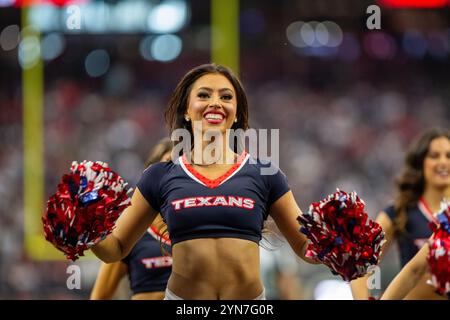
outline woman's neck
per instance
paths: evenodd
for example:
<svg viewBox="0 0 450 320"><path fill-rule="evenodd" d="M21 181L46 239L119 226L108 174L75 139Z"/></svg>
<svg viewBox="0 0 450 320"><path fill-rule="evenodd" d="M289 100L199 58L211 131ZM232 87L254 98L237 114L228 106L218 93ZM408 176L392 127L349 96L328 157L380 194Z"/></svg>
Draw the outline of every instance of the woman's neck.
<svg viewBox="0 0 450 320"><path fill-rule="evenodd" d="M438 212L440 209L440 205L441 201L445 198L448 198L450 195L450 188L437 188L427 187L424 192L422 196L432 211L433 212Z"/></svg>
<svg viewBox="0 0 450 320"><path fill-rule="evenodd" d="M228 144L224 144L218 143L214 145L210 142L206 141L202 141L202 145L195 144L193 149L191 152L191 164L203 166L217 164L232 164L236 163L237 157L236 153L231 149L229 148Z"/></svg>

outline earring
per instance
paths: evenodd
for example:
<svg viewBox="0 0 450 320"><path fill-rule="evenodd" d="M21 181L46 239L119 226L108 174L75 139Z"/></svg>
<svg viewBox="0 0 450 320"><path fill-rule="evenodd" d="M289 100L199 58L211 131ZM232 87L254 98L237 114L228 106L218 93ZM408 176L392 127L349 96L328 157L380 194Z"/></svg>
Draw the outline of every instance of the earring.
<svg viewBox="0 0 450 320"><path fill-rule="evenodd" d="M234 122L237 123L237 118L236 119L235 117Z"/></svg>
<svg viewBox="0 0 450 320"><path fill-rule="evenodd" d="M186 115L185 118L185 119L188 123L190 120L189 116Z"/></svg>

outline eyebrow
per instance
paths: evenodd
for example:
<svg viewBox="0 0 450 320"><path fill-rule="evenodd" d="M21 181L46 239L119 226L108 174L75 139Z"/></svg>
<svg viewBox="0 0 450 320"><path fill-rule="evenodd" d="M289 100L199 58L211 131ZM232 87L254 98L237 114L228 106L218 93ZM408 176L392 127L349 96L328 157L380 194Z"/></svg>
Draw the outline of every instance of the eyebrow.
<svg viewBox="0 0 450 320"><path fill-rule="evenodd" d="M215 91L211 88L207 87L201 87L197 89L197 91L204 90L205 90L209 92ZM229 88L223 88L219 89L219 92L229 91L229 92L233 93L233 90Z"/></svg>
<svg viewBox="0 0 450 320"><path fill-rule="evenodd" d="M439 153L449 153L450 151L446 150L444 151L434 150L430 150L429 149L428 154Z"/></svg>

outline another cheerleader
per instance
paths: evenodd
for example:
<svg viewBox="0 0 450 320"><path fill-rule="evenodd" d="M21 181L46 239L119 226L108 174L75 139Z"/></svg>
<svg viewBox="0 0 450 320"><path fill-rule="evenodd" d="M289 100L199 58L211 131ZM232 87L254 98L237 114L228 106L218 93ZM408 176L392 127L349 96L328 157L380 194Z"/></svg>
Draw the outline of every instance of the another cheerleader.
<svg viewBox="0 0 450 320"><path fill-rule="evenodd" d="M380 300L400 300L406 298L419 284L428 272L428 267L426 258L429 252L429 248L428 245L424 245L419 251L404 267L401 271L394 279L383 294ZM422 286L420 295L426 294L430 296L434 296L434 288L431 284L427 286Z"/></svg>
<svg viewBox="0 0 450 320"><path fill-rule="evenodd" d="M148 300L162 300L164 297L164 292L171 272L172 258L168 255L170 252L170 241L164 231L167 228L159 214L153 222L144 235L136 244L129 254L121 261L108 264L102 263L95 283L91 295L91 299L95 300L102 299L112 299L122 278L128 274L131 290L133 294L131 299ZM153 148L145 164L145 168L159 161L167 161L171 160L172 141L169 139L163 139Z"/></svg>
<svg viewBox="0 0 450 320"><path fill-rule="evenodd" d="M301 212L288 185L286 177L274 164L264 164L244 151L238 154L228 143L230 137L228 129L249 129L247 97L239 80L225 67L210 64L197 67L187 73L176 88L166 111L166 117L172 133L177 129L185 129L193 139L195 133L202 135L208 131L217 134L224 142L221 149L214 154L216 161L208 164L201 156L208 144L195 138L192 148L178 157L178 161L154 164L144 171L131 200L131 204L120 217L112 234L91 249L102 260L109 263L123 259L159 212L167 223L172 243L173 271L169 279L165 299L169 300L188 299L265 299L264 288L260 277L259 242L264 221L270 214L281 232L297 255L309 262L316 263L313 259L304 257L308 242L305 236L299 232L300 225L297 219ZM275 175L261 175L262 168L274 168ZM201 130L195 124L201 124Z"/></svg>
<svg viewBox="0 0 450 320"><path fill-rule="evenodd" d="M382 227L386 235L386 242L383 248L384 253L394 241L398 242L402 269L413 258L426 242L432 232L428 225L435 220L433 213L439 211L441 199L450 196L450 131L440 129L430 129L421 135L412 145L406 156L405 168L398 182L398 195L393 205L387 208L379 214L376 220ZM407 291L405 299L441 299L427 282L431 275L425 273L417 283L416 288ZM365 277L355 280L351 283L354 299L368 299L369 293L367 282L369 275ZM417 259L421 257L427 249L424 248ZM406 270L411 270L409 266Z"/></svg>
<svg viewBox="0 0 450 320"><path fill-rule="evenodd" d="M389 286L383 295L381 299L402 299L418 288L417 284L421 281L426 274L430 273L431 277L427 283L431 285L425 289L430 296L433 291L443 297L450 298L450 202L443 200L440 212L435 215L438 224L431 226L434 232L432 237L429 240L415 256L401 271Z"/></svg>

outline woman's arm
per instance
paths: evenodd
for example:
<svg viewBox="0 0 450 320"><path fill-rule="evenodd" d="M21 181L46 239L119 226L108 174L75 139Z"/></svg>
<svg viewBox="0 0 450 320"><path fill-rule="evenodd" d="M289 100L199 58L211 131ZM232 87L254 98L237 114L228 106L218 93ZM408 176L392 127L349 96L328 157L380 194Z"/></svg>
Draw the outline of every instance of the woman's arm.
<svg viewBox="0 0 450 320"><path fill-rule="evenodd" d="M422 248L405 266L401 271L394 279L388 287L385 292L380 299L384 300L396 300L403 299L416 285L428 269L427 257L429 250L428 244L425 244Z"/></svg>
<svg viewBox="0 0 450 320"><path fill-rule="evenodd" d="M377 217L376 222L379 223L385 233L385 238L386 242L383 245L379 262L383 256L388 249L394 238L394 227L392 222L387 213L381 211ZM369 290L367 282L371 274L368 274L363 277L351 281L351 288L353 296L355 300L367 300L369 297Z"/></svg>
<svg viewBox="0 0 450 320"><path fill-rule="evenodd" d="M107 264L103 263L101 264L97 278L92 290L90 298L92 300L108 300L113 298L119 284L122 278L126 275L127 271L127 265L122 262L114 262L116 263Z"/></svg>
<svg viewBox="0 0 450 320"><path fill-rule="evenodd" d="M291 191L289 191L275 201L270 208L270 213L278 228L290 245L291 247L297 255L308 263L319 264L320 262L304 256L308 243L307 237L300 232L301 226L297 219L298 216L303 214L297 204Z"/></svg>
<svg viewBox="0 0 450 320"><path fill-rule="evenodd" d="M156 217L157 213L149 204L137 187L131 199L131 204L122 214L116 223L116 227L111 234L92 248L93 253L104 262L109 263L120 261L122 259L128 254L135 244L142 236L148 227Z"/></svg>

